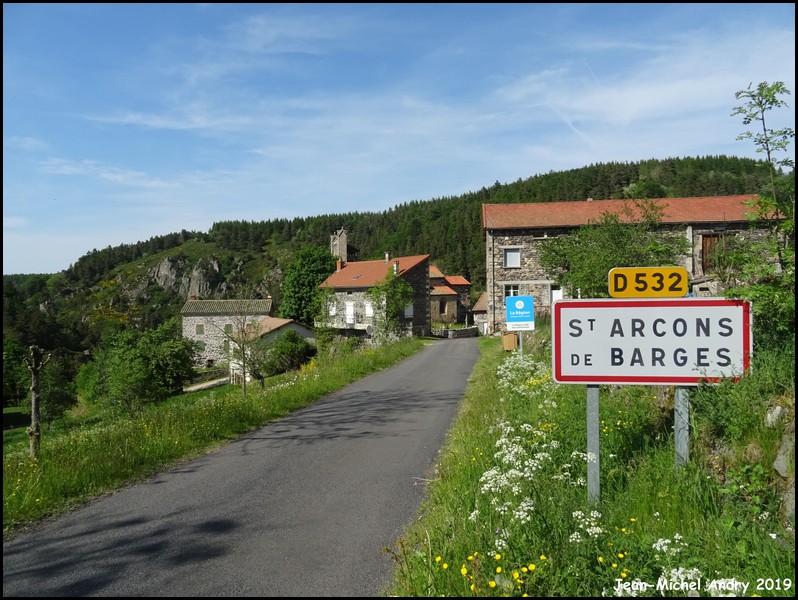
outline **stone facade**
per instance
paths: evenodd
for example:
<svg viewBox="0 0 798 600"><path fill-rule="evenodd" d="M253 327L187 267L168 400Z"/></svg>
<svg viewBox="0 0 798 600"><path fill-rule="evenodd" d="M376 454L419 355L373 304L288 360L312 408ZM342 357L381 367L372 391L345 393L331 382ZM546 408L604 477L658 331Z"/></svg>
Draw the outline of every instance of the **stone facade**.
<svg viewBox="0 0 798 600"><path fill-rule="evenodd" d="M545 237L526 230L503 230L499 232L486 231L486 272L487 284L486 288L487 300L486 313L487 333L503 330L505 321L505 296L510 295L530 296L534 297L536 315L549 315L553 300L566 296L555 285L549 275L545 273L539 263L539 241L552 236L570 233L567 229L547 230ZM518 266L505 266L506 259L513 265L512 258L516 253L518 258Z"/></svg>
<svg viewBox="0 0 798 600"><path fill-rule="evenodd" d="M376 329L379 307L373 305L367 294L369 287L334 287L331 301L328 305L328 312L326 322L316 324L337 329L344 335L359 336L371 336ZM430 306L429 261L427 257L419 264L401 276L413 289L413 298L405 313L403 327L408 335L430 335ZM388 266L386 262L386 274Z"/></svg>
<svg viewBox="0 0 798 600"><path fill-rule="evenodd" d="M510 295L533 296L536 318L550 316L552 303L558 299L579 296L578 289L572 294L557 287L548 274L544 272L539 262L540 242L547 238L572 233L576 228L549 228L539 231L533 228L492 230L485 230L487 309L487 331L491 333L503 330L506 322L505 309L505 296ZM691 285L691 296L714 297L722 294L722 283L708 273L707 250L714 240L720 240L724 236L738 235L759 237L767 235L767 230L750 230L747 223L703 223L699 225L687 225L679 228L692 243L692 254L684 257L682 265L688 272Z"/></svg>
<svg viewBox="0 0 798 600"><path fill-rule="evenodd" d="M199 342L201 346L201 350L196 359L196 366L207 367L230 363L230 338L234 333L255 325L263 318L269 316L271 309L271 299L264 300L188 300L181 310L182 330L183 337Z"/></svg>

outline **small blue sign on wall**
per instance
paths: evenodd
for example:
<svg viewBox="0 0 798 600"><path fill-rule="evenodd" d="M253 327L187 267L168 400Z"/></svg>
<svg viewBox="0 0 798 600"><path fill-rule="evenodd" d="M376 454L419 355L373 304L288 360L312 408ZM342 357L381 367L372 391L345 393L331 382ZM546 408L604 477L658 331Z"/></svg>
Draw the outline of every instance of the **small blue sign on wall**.
<svg viewBox="0 0 798 600"><path fill-rule="evenodd" d="M505 301L506 324L508 331L517 331L534 330L534 300L532 296L506 296Z"/></svg>

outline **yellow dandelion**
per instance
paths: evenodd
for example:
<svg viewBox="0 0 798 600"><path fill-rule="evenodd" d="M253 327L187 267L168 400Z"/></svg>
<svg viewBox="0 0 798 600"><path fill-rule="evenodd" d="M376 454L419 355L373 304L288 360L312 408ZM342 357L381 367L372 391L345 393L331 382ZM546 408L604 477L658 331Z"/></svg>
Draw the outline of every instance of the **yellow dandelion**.
<svg viewBox="0 0 798 600"><path fill-rule="evenodd" d="M527 567L522 567L521 570L523 573L527 573L528 571Z"/></svg>
<svg viewBox="0 0 798 600"><path fill-rule="evenodd" d="M624 557L624 553L619 553L617 554L618 558L623 559Z"/></svg>
<svg viewBox="0 0 798 600"><path fill-rule="evenodd" d="M616 568L618 567L617 563L612 563L612 568Z"/></svg>
<svg viewBox="0 0 798 600"><path fill-rule="evenodd" d="M621 573L621 577L624 578L626 578L628 575L628 573L624 571L624 572Z"/></svg>
<svg viewBox="0 0 798 600"><path fill-rule="evenodd" d="M474 558L474 556L472 555L468 556L467 559L468 561L472 561Z"/></svg>
<svg viewBox="0 0 798 600"><path fill-rule="evenodd" d="M501 559L501 555L497 553L494 558L496 559L494 560L499 560Z"/></svg>
<svg viewBox="0 0 798 600"><path fill-rule="evenodd" d="M606 560L602 557L604 556L599 556L597 559L599 563L603 564L605 561Z"/></svg>
<svg viewBox="0 0 798 600"><path fill-rule="evenodd" d="M514 570L512 574L514 579L518 580L520 576L519 572Z"/></svg>
<svg viewBox="0 0 798 600"><path fill-rule="evenodd" d="M528 567L528 569L530 572L535 570L536 569L536 565L534 564L529 564Z"/></svg>
<svg viewBox="0 0 798 600"><path fill-rule="evenodd" d="M621 531L624 533L626 533L627 529L626 531L626 528L621 528Z"/></svg>
<svg viewBox="0 0 798 600"><path fill-rule="evenodd" d="M547 560L547 558L545 554L541 554L539 558L541 559L539 560Z"/></svg>
<svg viewBox="0 0 798 600"><path fill-rule="evenodd" d="M467 573L467 569L465 566L465 564L463 564L463 566L461 568L461 574L465 576Z"/></svg>
<svg viewBox="0 0 798 600"><path fill-rule="evenodd" d="M502 567L500 566L498 567L496 567L496 572L497 574L502 572Z"/></svg>
<svg viewBox="0 0 798 600"><path fill-rule="evenodd" d="M496 586L496 582L493 580L492 579L489 583L489 587L494 588Z"/></svg>
<svg viewBox="0 0 798 600"><path fill-rule="evenodd" d="M475 589L475 584L471 584L470 586L470 590L473 592Z"/></svg>
<svg viewBox="0 0 798 600"><path fill-rule="evenodd" d="M440 556L436 556L435 560L436 562L440 562L442 559L442 557Z"/></svg>
<svg viewBox="0 0 798 600"><path fill-rule="evenodd" d="M629 519L629 521L634 523L635 521L636 523L637 519L633 517Z"/></svg>
<svg viewBox="0 0 798 600"><path fill-rule="evenodd" d="M448 569L448 563L443 563L442 568L444 569Z"/></svg>

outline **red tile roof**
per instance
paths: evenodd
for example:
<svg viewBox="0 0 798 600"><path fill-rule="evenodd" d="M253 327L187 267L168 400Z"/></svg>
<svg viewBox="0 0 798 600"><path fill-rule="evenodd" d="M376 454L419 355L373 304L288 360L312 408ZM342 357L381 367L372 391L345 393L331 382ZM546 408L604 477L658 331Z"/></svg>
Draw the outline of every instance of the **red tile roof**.
<svg viewBox="0 0 798 600"><path fill-rule="evenodd" d="M248 329L246 337L251 340L252 339L258 338L272 331L275 331L295 321L294 320L269 316L251 324L252 327ZM240 332L233 335L237 340L241 337Z"/></svg>
<svg viewBox="0 0 798 600"><path fill-rule="evenodd" d="M430 293L431 296L440 296L457 295L457 292L451 288L447 286L433 286L433 287Z"/></svg>
<svg viewBox="0 0 798 600"><path fill-rule="evenodd" d="M444 278L445 276L441 270L435 265L430 264L430 270L429 274L430 278Z"/></svg>
<svg viewBox="0 0 798 600"><path fill-rule="evenodd" d="M478 299L470 311L474 312L487 312L487 293L483 292Z"/></svg>
<svg viewBox="0 0 798 600"><path fill-rule="evenodd" d="M435 265L430 264L430 274L429 272L430 279L444 279L446 284L451 285L470 285L470 282L465 278L459 275L450 276L448 275L444 275L442 271Z"/></svg>
<svg viewBox="0 0 798 600"><path fill-rule="evenodd" d="M482 204L483 212L482 218L483 232L488 229L502 229L560 227L575 227L599 221L604 213L620 214L627 205L635 211L634 202L627 200L594 200L592 201L550 202L503 204ZM652 200L664 209L661 222L674 224L712 222L744 222L748 220L746 214L754 211L744 203L752 199L757 195L749 195L673 198Z"/></svg>
<svg viewBox="0 0 798 600"><path fill-rule="evenodd" d="M446 276L445 278L446 282L450 285L470 285L470 282L462 276L456 275L454 276Z"/></svg>
<svg viewBox="0 0 798 600"><path fill-rule="evenodd" d="M320 286L328 288L370 288L383 282L397 260L399 264L399 273L400 277L424 262L431 256L427 254L404 257L395 257L388 260L382 259L376 260L344 263L341 269L332 274Z"/></svg>

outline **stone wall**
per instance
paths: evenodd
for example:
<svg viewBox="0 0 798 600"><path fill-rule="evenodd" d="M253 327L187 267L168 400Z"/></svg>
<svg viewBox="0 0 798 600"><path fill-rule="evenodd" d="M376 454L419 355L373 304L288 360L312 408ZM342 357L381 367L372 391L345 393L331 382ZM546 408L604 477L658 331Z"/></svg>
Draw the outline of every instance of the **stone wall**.
<svg viewBox="0 0 798 600"><path fill-rule="evenodd" d="M486 231L486 288L488 296L487 320L489 333L504 329L506 321L505 312L505 286L516 286L516 295L533 296L536 316L550 316L552 303L555 299L579 296L577 290L571 296L568 290L559 290L548 274L544 272L539 262L540 242L548 238L572 233L574 229L564 228L546 230L545 234L525 229L516 230ZM687 226L681 230L691 242L693 252L685 257L682 265L688 272L691 283L691 293L696 296L721 296L723 291L723 284L718 278L704 271L702 264L704 258L702 248L706 237L722 235L735 236L739 235L758 238L767 235L766 230L749 230L746 225L713 224L699 227ZM520 249L520 267L504 267L504 249Z"/></svg>

